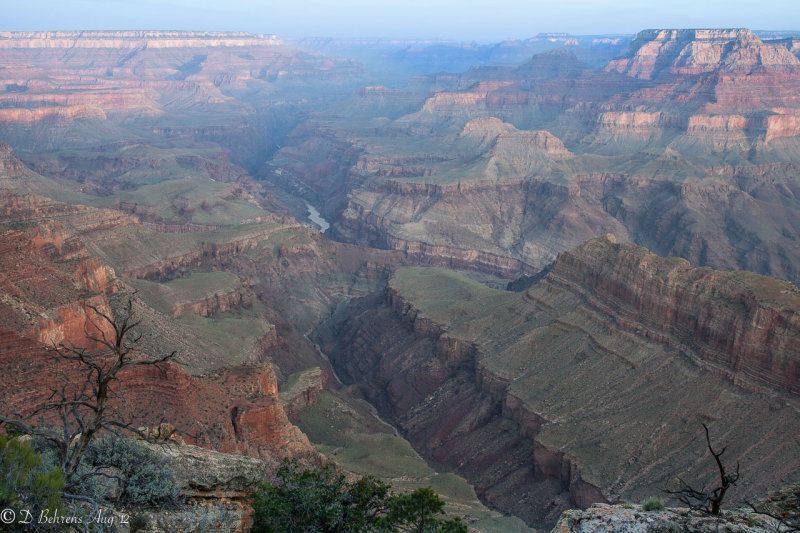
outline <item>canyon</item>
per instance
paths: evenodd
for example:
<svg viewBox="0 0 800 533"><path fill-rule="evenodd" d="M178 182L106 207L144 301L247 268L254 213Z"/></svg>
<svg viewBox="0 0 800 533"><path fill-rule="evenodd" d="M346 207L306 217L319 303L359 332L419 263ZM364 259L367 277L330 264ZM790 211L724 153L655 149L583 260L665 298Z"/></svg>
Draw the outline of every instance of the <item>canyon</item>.
<svg viewBox="0 0 800 533"><path fill-rule="evenodd" d="M414 111L395 115L384 101L380 127L330 115L312 119L313 128L299 126L273 158L264 178L323 198L323 211L332 224L331 235L337 239L425 256L430 264L447 265L453 257L469 254L475 259L459 261L460 268L490 269L488 256L512 259L516 273L542 268L563 252L592 237L609 232L665 255L678 255L696 264L726 269L745 269L797 282L797 195L798 89L800 82L800 59L781 41L763 41L748 30L645 31L636 36L628 53L598 69L580 61L569 49L545 52L517 67L475 69L458 76L428 78L433 89ZM328 180L322 189L313 176L318 160L302 161L293 147L323 144L328 148Z"/></svg>
<svg viewBox="0 0 800 533"><path fill-rule="evenodd" d="M28 413L46 401L54 384L78 371L52 351L61 344L97 350L86 331L110 331L98 312L117 317L129 302L137 315L140 353L153 357L176 351L175 359L161 368L134 367L122 376L129 414L136 425L174 424L187 444L181 453L233 463L212 451L241 455L254 480L290 456L311 467L333 460L356 475L374 474L404 491L430 484L475 531L543 531L555 526L566 509L638 501L675 485L678 476L712 484L715 466L704 453L703 423L743 473L730 501L750 499L797 481L800 416L800 51L794 40L743 30L644 30L634 37L546 35L496 46L304 39L231 32L0 32L0 369L0 403Z"/></svg>
<svg viewBox="0 0 800 533"><path fill-rule="evenodd" d="M700 436L701 422L714 424L746 472L769 472L777 483L790 483L794 464L791 440L800 422L795 402L800 351L800 291L790 283L745 272L725 272L691 266L683 259L661 257L631 244L617 244L611 236L591 240L572 251L561 253L543 278L522 293L491 289L445 269L405 268L396 271L383 295L355 302L322 330L320 342L345 382L355 385L433 461L446 464L474 483L480 496L505 511L519 513L530 524L551 524L565 508L620 500L637 501L675 483L675 472L688 472L705 479L715 475L712 462L704 462ZM767 486L755 483L739 488L739 498L763 492ZM757 427L758 437L743 438Z"/></svg>

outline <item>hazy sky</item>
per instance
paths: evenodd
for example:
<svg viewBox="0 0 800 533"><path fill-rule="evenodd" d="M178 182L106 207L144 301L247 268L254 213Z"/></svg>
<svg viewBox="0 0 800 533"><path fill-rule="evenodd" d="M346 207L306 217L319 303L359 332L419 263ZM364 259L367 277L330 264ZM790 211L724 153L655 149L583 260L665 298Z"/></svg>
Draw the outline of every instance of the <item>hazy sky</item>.
<svg viewBox="0 0 800 533"><path fill-rule="evenodd" d="M747 27L753 29L800 30L800 0L486 0L103 0L0 0L0 31L75 29L161 29L238 30L259 33L272 33L286 37L321 36L344 37L438 38L485 42L511 38L526 38L541 32L566 32L578 34L634 33L641 29L657 27Z"/></svg>

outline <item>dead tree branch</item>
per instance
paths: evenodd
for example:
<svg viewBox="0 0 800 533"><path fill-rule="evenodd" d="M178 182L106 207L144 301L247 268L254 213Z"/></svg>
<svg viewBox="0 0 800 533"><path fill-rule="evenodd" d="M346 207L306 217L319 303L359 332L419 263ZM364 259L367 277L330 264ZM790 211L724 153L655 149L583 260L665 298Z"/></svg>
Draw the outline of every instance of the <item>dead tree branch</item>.
<svg viewBox="0 0 800 533"><path fill-rule="evenodd" d="M135 331L141 322L135 316L132 298L116 316L111 316L95 306L86 306L96 315L83 326L86 339L101 348L95 351L65 343L53 347L56 358L71 363L75 374L62 376L60 385L55 387L46 401L25 415L16 412L13 416L0 415L0 422L14 426L23 432L46 440L55 450L65 476L67 493L82 478L77 471L92 439L100 432L117 433L121 430L130 433L140 433L132 424L132 419L124 416L119 406L126 404L119 372L137 366L158 366L176 357L176 352L150 359L136 348L142 335ZM32 424L36 417L48 417L57 420L57 428Z"/></svg>
<svg viewBox="0 0 800 533"><path fill-rule="evenodd" d="M737 461L734 473L727 472L721 458L727 448L727 446L717 453L711 445L708 427L703 422L707 447L714 459L719 473L719 484L712 489L707 489L704 485L699 491L680 478L678 480L680 487L676 490L665 490L665 492L672 495L693 510L698 510L713 515L719 515L726 492L739 480L739 465Z"/></svg>

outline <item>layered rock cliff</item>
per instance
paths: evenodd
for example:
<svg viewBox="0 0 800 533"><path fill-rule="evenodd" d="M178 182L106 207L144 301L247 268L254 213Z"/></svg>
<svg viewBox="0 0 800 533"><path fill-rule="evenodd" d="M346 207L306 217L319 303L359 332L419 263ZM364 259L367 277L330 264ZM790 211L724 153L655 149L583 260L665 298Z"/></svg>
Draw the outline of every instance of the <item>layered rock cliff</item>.
<svg viewBox="0 0 800 533"><path fill-rule="evenodd" d="M91 257L79 239L56 222L52 217L73 214L66 206L32 195L20 197L7 192L1 196L0 213L0 247L3 251L0 261L0 287L2 314L0 326L29 336L48 346L64 343L87 347L98 347L86 339L86 329L100 333L92 324L96 323L104 333L110 333L109 325L98 319L97 312L110 313L106 295L118 290L113 270L95 257Z"/></svg>
<svg viewBox="0 0 800 533"><path fill-rule="evenodd" d="M727 457L740 460L743 481L737 497L746 497L788 481L798 464L786 439L800 427L797 393L800 292L789 283L744 272L722 272L690 267L684 260L661 258L641 248L600 238L560 255L543 279L523 293L498 292L444 271L433 269L399 269L382 299L362 302L330 323L320 335L340 377L355 383L383 414L393 419L423 456L450 465L472 482L485 502L524 518L531 524L552 525L561 509L598 502L642 498L675 483L676 476L704 481L716 475L714 463L704 456L701 421L711 426L715 441L729 445Z"/></svg>
<svg viewBox="0 0 800 533"><path fill-rule="evenodd" d="M800 291L793 284L743 271L716 271L709 268L695 268L683 259L664 259L642 248L616 244L609 237L590 241L573 251L561 253L546 277L549 282L561 285L584 297L588 303L616 318L618 324L633 331L646 329L648 338L670 345L692 358L696 364L719 372L732 382L742 387L767 386L795 396L800 393Z"/></svg>
<svg viewBox="0 0 800 533"><path fill-rule="evenodd" d="M459 249L476 257L493 255L498 260L474 262L474 268L486 271L491 263L500 264L504 258L541 269L560 252L600 233L609 232L646 246L663 255L679 255L696 264L725 268L741 268L800 282L795 242L800 236L800 214L792 207L797 187L795 165L765 165L717 166L706 169L706 177L677 180L668 175L671 167L684 169L678 158L665 153L635 173L622 172L578 173L565 183L557 173L521 179L506 165L501 166L501 181L481 180L443 184L388 180L379 186L362 186L352 192L346 206L333 226L333 234L340 238L382 247L441 250L440 263L432 252L426 264L447 265L446 258ZM500 275L514 275L513 269L497 270Z"/></svg>
<svg viewBox="0 0 800 533"><path fill-rule="evenodd" d="M698 74L722 69L730 71L747 70L762 68L773 70L783 70L800 67L800 61L784 46L772 43L765 43L746 29L690 29L656 30L640 31L631 44L629 57L608 62L607 69L635 77L649 79L669 74Z"/></svg>
<svg viewBox="0 0 800 533"><path fill-rule="evenodd" d="M154 454L173 475L183 497L187 499L186 504L179 510L154 510L142 513L148 526L139 530L149 533L178 533L202 530L209 531L228 531L232 533L246 533L253 525L252 493L269 477L269 466L261 460L236 455L220 453L190 445L171 443L152 443L140 442Z"/></svg>
<svg viewBox="0 0 800 533"><path fill-rule="evenodd" d="M87 121L104 122L112 115L132 115L155 118L174 108L204 107L206 111L223 108L230 112L237 98L223 93L220 88L267 87L276 81L305 79L344 82L347 75L361 76L360 69L350 62L303 53L285 44L275 36L231 32L154 31L65 31L61 32L4 32L0 34L3 74L0 78L0 126L25 127L43 123L51 127Z"/></svg>
<svg viewBox="0 0 800 533"><path fill-rule="evenodd" d="M130 49L145 48L220 47L240 47L274 45L282 44L281 40L273 35L263 35L240 32L161 31L51 31L49 32L0 32L0 48L91 48Z"/></svg>

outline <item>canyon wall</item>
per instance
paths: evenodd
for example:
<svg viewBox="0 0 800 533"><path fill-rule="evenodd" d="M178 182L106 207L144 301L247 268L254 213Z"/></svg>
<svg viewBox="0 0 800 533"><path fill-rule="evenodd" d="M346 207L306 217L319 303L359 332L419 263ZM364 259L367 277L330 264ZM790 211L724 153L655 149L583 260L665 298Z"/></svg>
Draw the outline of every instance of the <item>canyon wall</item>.
<svg viewBox="0 0 800 533"><path fill-rule="evenodd" d="M327 324L319 336L323 350L329 354L338 374L346 384L356 386L384 417L391 421L426 459L455 470L472 484L479 498L490 507L519 516L531 524L554 523L560 511L577 505L576 501L586 504L606 500L594 490L587 490L574 466L554 449L535 451L535 444L525 436L518 424L503 415L503 391L493 380L477 376L475 362L477 351L473 343L448 337L440 325L422 318L395 293L390 291L384 296L355 303L344 322Z"/></svg>
<svg viewBox="0 0 800 533"><path fill-rule="evenodd" d="M745 388L766 386L793 395L800 394L800 291L790 283L744 271L718 271L708 268L694 268L684 259L664 259L644 249L627 245L609 245L607 239L592 240L573 251L561 253L547 276L548 282L558 284L583 297L599 311L614 316L622 327L634 330L646 329L648 338L672 346L693 359L695 363L718 372L734 383Z"/></svg>
<svg viewBox="0 0 800 533"><path fill-rule="evenodd" d="M800 317L800 293L789 283L744 272L722 272L690 267L685 260L661 258L641 248L600 237L561 255L540 282L522 293L498 292L440 269L398 269L384 295L357 302L318 333L343 381L355 384L380 412L394 421L425 458L451 466L473 483L483 501L540 527L551 526L561 509L605 501L636 500L675 484L676 476L705 480L715 477L714 463L705 458L701 422L709 424L716 441L729 446L729 458L739 459L746 482L733 497L746 497L790 480L798 465L787 441L800 425L797 408Z"/></svg>
<svg viewBox="0 0 800 533"><path fill-rule="evenodd" d="M761 68L780 70L800 66L800 61L783 45L771 43L765 43L746 29L679 29L677 30L645 30L638 33L631 44L630 57L610 61L605 69L626 74L630 76L649 79L664 74L697 74L714 71L723 66L731 70L746 70Z"/></svg>
<svg viewBox="0 0 800 533"><path fill-rule="evenodd" d="M709 170L714 176L683 183L656 177L611 172L579 174L566 184L534 179L497 182L481 181L445 185L387 181L380 187L363 187L351 193L347 205L333 225L333 235L344 240L415 253L423 259L421 264L470 268L512 278L546 266L559 253L599 234L610 233L648 247L663 255L678 255L696 264L733 269L746 269L800 283L800 257L794 244L800 237L800 214L790 206L798 188L796 165L778 165L718 167Z"/></svg>
<svg viewBox="0 0 800 533"><path fill-rule="evenodd" d="M119 49L148 47L153 48L206 47L237 47L275 45L283 44L275 35L263 35L240 32L161 31L50 31L48 32L0 32L0 48L12 49L45 48L104 48Z"/></svg>
<svg viewBox="0 0 800 533"><path fill-rule="evenodd" d="M319 56L289 47L275 36L232 32L151 31L65 31L61 32L0 32L0 48L3 52L0 82L0 127L19 128L44 124L50 127L68 127L75 123L87 122L102 123L111 118L127 115L157 119L177 108L188 110L202 108L207 112L222 111L231 114L225 123L248 122L241 110L235 107L243 102L219 89L227 87L261 87L247 97L268 100L275 95L255 94L278 81L306 79L348 84L347 76L361 77L360 68L348 61Z"/></svg>

